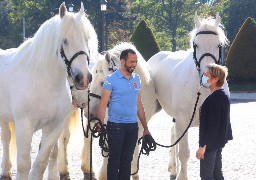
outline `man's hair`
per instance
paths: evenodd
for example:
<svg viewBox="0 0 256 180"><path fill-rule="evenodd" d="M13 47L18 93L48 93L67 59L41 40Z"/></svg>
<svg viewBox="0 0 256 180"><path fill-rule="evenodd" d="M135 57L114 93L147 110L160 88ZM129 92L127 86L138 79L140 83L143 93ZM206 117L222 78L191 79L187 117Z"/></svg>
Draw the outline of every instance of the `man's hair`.
<svg viewBox="0 0 256 180"><path fill-rule="evenodd" d="M224 86L223 85L227 77L228 73L228 68L226 66L222 66L217 64L211 64L206 66L208 72L211 74L212 78L216 78L220 79L216 82L216 84L218 87Z"/></svg>
<svg viewBox="0 0 256 180"><path fill-rule="evenodd" d="M120 60L123 59L126 61L128 57L129 52L130 53L132 54L136 54L136 52L134 50L130 49L126 49L122 51L120 56Z"/></svg>

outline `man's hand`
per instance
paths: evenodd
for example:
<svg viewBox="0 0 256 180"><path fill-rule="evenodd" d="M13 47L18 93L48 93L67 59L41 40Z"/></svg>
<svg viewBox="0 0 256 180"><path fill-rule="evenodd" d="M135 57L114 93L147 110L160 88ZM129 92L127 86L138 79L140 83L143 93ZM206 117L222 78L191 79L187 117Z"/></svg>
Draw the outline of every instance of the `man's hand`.
<svg viewBox="0 0 256 180"><path fill-rule="evenodd" d="M206 150L206 145L203 147L199 147L199 148L196 153L196 157L200 160L204 159L204 155Z"/></svg>
<svg viewBox="0 0 256 180"><path fill-rule="evenodd" d="M97 123L96 127L97 125L97 130L100 134L102 132L102 128L101 124L104 125L103 124L105 123L101 121L101 123L102 124L99 123Z"/></svg>
<svg viewBox="0 0 256 180"><path fill-rule="evenodd" d="M144 129L143 133L143 137L144 136L151 133L149 131L148 129Z"/></svg>

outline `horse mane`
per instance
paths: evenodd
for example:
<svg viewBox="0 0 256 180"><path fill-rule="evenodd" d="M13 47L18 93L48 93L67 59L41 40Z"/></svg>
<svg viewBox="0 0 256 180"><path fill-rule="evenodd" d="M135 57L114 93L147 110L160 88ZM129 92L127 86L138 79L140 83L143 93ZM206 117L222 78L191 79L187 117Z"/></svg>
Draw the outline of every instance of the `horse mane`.
<svg viewBox="0 0 256 180"><path fill-rule="evenodd" d="M215 25L215 19L211 18L206 18L201 20L201 26L198 28L194 28L196 29L192 30L190 34L191 38L190 43L192 48L193 46L193 42L195 38L197 33L201 31L212 31L217 33L220 41L221 45L227 45L229 42L222 27L225 27L221 24L218 26Z"/></svg>
<svg viewBox="0 0 256 180"><path fill-rule="evenodd" d="M113 49L109 50L110 53L115 55L120 59L121 52L126 49L131 49L135 51L137 55L138 59L138 63L136 69L135 67L135 72L140 75L141 81L144 81L145 83L149 83L151 79L150 76L149 70L150 70L148 65L145 60L141 54L132 43L124 42L119 43L121 44L116 45Z"/></svg>
<svg viewBox="0 0 256 180"><path fill-rule="evenodd" d="M21 62L34 68L38 69L44 65L47 65L53 61L51 60L57 59L58 53L61 43L63 36L67 37L67 34L73 34L68 32L73 32L73 28L69 27L79 27L79 33L83 33L85 36L85 41L87 41L89 50L91 55L98 51L98 42L97 35L92 25L86 16L82 16L78 13L71 13L67 12L63 18L61 19L59 15L56 15L43 23L33 37L28 39L24 42L18 47L16 55L22 57ZM94 61L95 59L93 56L92 58Z"/></svg>

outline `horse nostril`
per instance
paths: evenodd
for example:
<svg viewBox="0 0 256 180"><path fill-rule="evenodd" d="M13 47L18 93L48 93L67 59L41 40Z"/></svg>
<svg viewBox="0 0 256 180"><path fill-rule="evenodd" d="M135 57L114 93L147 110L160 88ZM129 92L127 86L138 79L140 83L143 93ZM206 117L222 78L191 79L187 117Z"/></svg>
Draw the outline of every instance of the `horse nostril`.
<svg viewBox="0 0 256 180"><path fill-rule="evenodd" d="M74 81L75 79L75 82L79 83L83 82L83 75L79 74L76 75Z"/></svg>

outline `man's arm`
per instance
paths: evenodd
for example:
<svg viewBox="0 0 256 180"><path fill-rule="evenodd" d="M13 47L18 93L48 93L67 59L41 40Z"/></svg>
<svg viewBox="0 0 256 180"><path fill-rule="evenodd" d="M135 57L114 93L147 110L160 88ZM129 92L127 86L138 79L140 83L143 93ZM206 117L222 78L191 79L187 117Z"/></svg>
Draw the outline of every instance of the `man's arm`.
<svg viewBox="0 0 256 180"><path fill-rule="evenodd" d="M149 132L146 120L144 108L141 98L141 94L139 91L138 96L138 110L137 114L142 125L144 129L143 135L149 134Z"/></svg>
<svg viewBox="0 0 256 180"><path fill-rule="evenodd" d="M100 120L101 120L102 124L104 124L104 120L106 112L107 105L109 101L111 93L112 92L105 89L102 89L102 94L100 102L98 107L98 111L97 115Z"/></svg>

